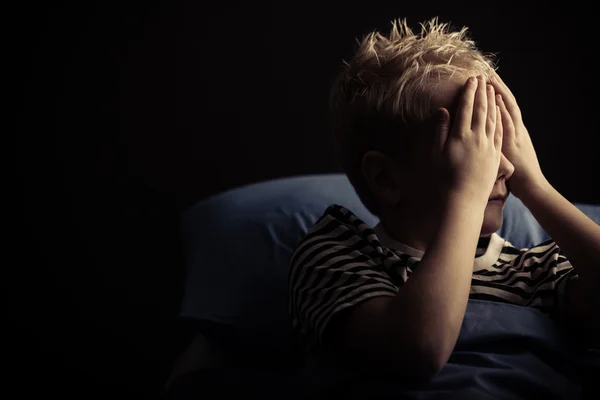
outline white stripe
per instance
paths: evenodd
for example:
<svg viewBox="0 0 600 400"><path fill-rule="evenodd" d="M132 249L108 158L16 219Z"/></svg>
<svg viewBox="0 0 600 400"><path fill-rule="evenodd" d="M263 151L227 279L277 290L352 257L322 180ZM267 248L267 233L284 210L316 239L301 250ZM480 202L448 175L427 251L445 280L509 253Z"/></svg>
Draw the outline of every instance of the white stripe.
<svg viewBox="0 0 600 400"><path fill-rule="evenodd" d="M504 268L505 272L501 274L492 276L486 276L474 275L474 278L486 282L494 282L508 278L510 278L506 281L499 284L510 286L512 282L518 278L528 278L531 280L537 280L541 275L552 273L554 274L567 268L572 268L569 262L553 263L557 261L556 257L551 257L543 263L540 261L535 261L535 264L543 264L532 272L530 271L523 271L517 270L512 267L508 268ZM533 261L523 267L530 267Z"/></svg>
<svg viewBox="0 0 600 400"><path fill-rule="evenodd" d="M332 253L337 251L340 246L344 248L348 247L347 243L351 243L351 240L343 243L337 241L333 238L330 238L330 240L325 241L316 245L312 247L314 248L307 249L301 258L297 260L293 268L295 271L297 268L301 268L297 281L293 282L294 286L293 289L297 288L299 283L303 280L305 274L309 271L312 273L311 267L319 260L328 254ZM303 264L305 259L308 255L313 253L314 251L332 244L337 244L332 248L323 250L315 256L313 260L308 264ZM353 236L352 238L355 242L361 238L357 239ZM320 239L325 238L321 236Z"/></svg>
<svg viewBox="0 0 600 400"><path fill-rule="evenodd" d="M303 303L300 309L306 315L311 315L314 310L326 307L328 308L332 303L334 303L337 297L343 291L349 287L357 287L365 284L365 282L371 282L369 286L377 285L383 288L388 288L388 290L394 290L395 286L393 283L385 279L377 279L362 275L350 286L344 284L352 277L356 274L348 273L350 274L343 274L337 282L333 286L316 288L307 288ZM329 304L320 304L327 290L332 288L334 289L332 295L329 300ZM310 294L317 292L318 290L319 292L313 304L310 304L309 299Z"/></svg>
<svg viewBox="0 0 600 400"><path fill-rule="evenodd" d="M348 228L340 225L330 232L325 235L321 234L313 237L308 240L303 241L296 249L293 254L298 254L304 252L302 259L307 255L311 251L306 248L316 241L324 239L329 239L329 241L335 241L337 237L338 237L348 231ZM300 263L300 259L296 260L296 264ZM309 232L307 235L311 233ZM307 251L304 250L307 249Z"/></svg>
<svg viewBox="0 0 600 400"><path fill-rule="evenodd" d="M330 254L349 247L351 246L346 244L338 244L332 248L324 250L316 255L310 263L300 266L301 269L297 281L293 283L292 290L297 291L306 274L309 273L311 274L305 286L310 286L316 278L317 274L317 270L327 267L331 264L333 260L339 261L345 258L351 259L363 254L358 249L354 250L350 253L342 256L335 257L323 264L318 265L320 260ZM311 253L315 250L332 243L337 243L334 241L327 241L320 244L306 253ZM356 241L355 242L361 239L359 237Z"/></svg>
<svg viewBox="0 0 600 400"><path fill-rule="evenodd" d="M304 252L302 256L298 259L296 263L299 264L303 263L307 256L317 250L329 245L333 244L337 245L329 249L324 250L319 254L314 257L307 266L317 263L323 257L332 252L338 251L345 248L354 247L358 243L363 240L360 236L354 235L349 239L343 242L341 242L334 237L329 237L321 236L320 239L328 238L328 240L322 242L314 245L313 247ZM361 248L357 248L354 250L358 251L363 252L365 249L370 252L374 250L370 244Z"/></svg>
<svg viewBox="0 0 600 400"><path fill-rule="evenodd" d="M305 292L304 301L300 308L301 312L303 312L307 315L311 314L315 308L328 306L325 304L321 304L322 300L326 293L333 289L333 293L342 291L348 287L343 285L349 278L356 275L356 273L349 273L347 274L343 274L338 281L327 287L323 286L316 288L309 287ZM381 283L382 287L386 287L390 290L399 290L387 277L372 276L362 273L361 276L357 281L353 283L353 286L361 285L368 281ZM311 305L309 302L310 296L319 290L317 297L313 301ZM333 301L335 296L332 296L329 300L329 302ZM341 283L342 277L346 278Z"/></svg>
<svg viewBox="0 0 600 400"><path fill-rule="evenodd" d="M545 262L545 258L555 254L550 251L542 254L541 257L535 256L525 259L529 252L525 253L518 264L513 264L513 262L506 264L500 265L496 265L496 263L489 268L483 268L479 271L497 272L499 269L505 272L501 275L498 275L498 279L504 278L508 276L512 271L509 269L517 270L521 270L534 264Z"/></svg>
<svg viewBox="0 0 600 400"><path fill-rule="evenodd" d="M539 256L534 256L527 258L525 258L531 254L540 253L539 251L530 251L526 252L524 256L521 258L519 263L513 266L517 269L521 269L524 267L531 266L531 264L544 262L544 260L552 255L559 255L553 251L557 247L553 246Z"/></svg>
<svg viewBox="0 0 600 400"><path fill-rule="evenodd" d="M301 305L299 303L299 311L308 317L308 313L304 312L307 307L310 308L312 304L308 304L308 300L309 296L305 295L301 296L301 294L308 293L314 293L315 291L325 289L323 286L319 287L313 287L309 284L299 290L299 298L303 296L304 300ZM343 288L344 283L353 275L351 274L342 274L338 280L334 283L339 287ZM313 278L317 274L313 274ZM322 291L320 298L322 298ZM324 281L320 283L324 284ZM318 304L318 301L314 303Z"/></svg>

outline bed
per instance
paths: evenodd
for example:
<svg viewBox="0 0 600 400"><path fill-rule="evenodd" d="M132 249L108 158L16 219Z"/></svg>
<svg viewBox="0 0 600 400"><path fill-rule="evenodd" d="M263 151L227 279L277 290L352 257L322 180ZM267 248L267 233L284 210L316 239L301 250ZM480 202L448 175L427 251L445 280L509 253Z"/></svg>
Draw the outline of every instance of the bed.
<svg viewBox="0 0 600 400"><path fill-rule="evenodd" d="M183 215L182 226L186 252L187 276L180 316L195 332L195 339L190 346L196 355L179 363L180 372L168 392L170 398L195 398L208 395L248 397L258 395L286 398L308 398L329 397L416 399L459 398L463 399L564 398L587 397L597 390L592 377L600 375L600 353L575 346L547 316L537 310L505 304L470 300L459 339L452 358L427 391L398 384L388 377L370 376L367 371L346 370L326 354L304 356L300 342L291 329L287 311L287 274L288 262L295 246L328 206L335 203L346 207L373 227L378 219L363 206L346 177L340 174L293 177L258 183L231 190L199 202ZM498 233L518 247L527 247L545 241L549 237L520 201L511 195L506 203L502 228ZM600 205L576 204L585 213L600 224Z"/></svg>

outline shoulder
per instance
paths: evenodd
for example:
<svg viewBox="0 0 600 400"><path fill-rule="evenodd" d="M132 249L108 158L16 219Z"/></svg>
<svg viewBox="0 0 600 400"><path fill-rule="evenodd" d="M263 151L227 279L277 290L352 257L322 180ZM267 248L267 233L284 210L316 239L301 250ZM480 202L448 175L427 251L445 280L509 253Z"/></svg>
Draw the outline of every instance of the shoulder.
<svg viewBox="0 0 600 400"><path fill-rule="evenodd" d="M504 244L503 246L502 253L512 254L516 255L535 254L550 254L554 253L558 254L562 254L561 250L558 246L553 239L549 239L533 246L525 247L517 247L512 244L509 240L504 240Z"/></svg>
<svg viewBox="0 0 600 400"><path fill-rule="evenodd" d="M529 247L518 248L506 239L498 262L510 263L515 268L520 268L536 266L536 268L543 266L548 270L553 270L554 274L564 270L573 268L566 256L561 249L553 239L549 239L536 245Z"/></svg>
<svg viewBox="0 0 600 400"><path fill-rule="evenodd" d="M389 250L382 248L373 229L344 207L335 205L328 208L299 244L293 254L290 262L288 287L289 295L289 311L294 329L301 334L309 347L323 341L323 335L325 328L333 317L370 299L383 296L394 296L397 292L398 288L388 273Z"/></svg>
<svg viewBox="0 0 600 400"><path fill-rule="evenodd" d="M349 256L354 255L377 253L377 249L380 245L371 227L361 220L349 210L339 205L331 205L310 229L294 250L290 263L292 271L298 264L306 264L313 260L315 253L330 253L346 249L344 254Z"/></svg>

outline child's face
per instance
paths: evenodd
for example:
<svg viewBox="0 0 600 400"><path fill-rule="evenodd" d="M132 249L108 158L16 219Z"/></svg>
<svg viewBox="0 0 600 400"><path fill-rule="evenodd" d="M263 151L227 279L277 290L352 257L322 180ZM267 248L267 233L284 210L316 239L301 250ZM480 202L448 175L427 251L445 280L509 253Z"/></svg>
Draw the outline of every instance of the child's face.
<svg viewBox="0 0 600 400"><path fill-rule="evenodd" d="M490 235L499 230L502 224L503 210L506 199L509 193L506 182L512 175L514 171L514 167L503 154L502 155L496 181L493 189L489 196L489 201L486 208L481 231L481 235ZM455 112L460 92L469 76L461 77L457 76L447 83L443 89L438 91L434 94L433 99L436 105L447 108L450 112L451 122ZM497 201L496 197L504 198Z"/></svg>
<svg viewBox="0 0 600 400"><path fill-rule="evenodd" d="M485 210L484 219L482 226L481 235L490 235L499 230L502 224L503 210L509 192L507 188L506 182L510 177L514 171L514 167L507 159L504 155L502 155L496 182L492 191L489 197L489 201ZM496 199L500 197L502 199Z"/></svg>

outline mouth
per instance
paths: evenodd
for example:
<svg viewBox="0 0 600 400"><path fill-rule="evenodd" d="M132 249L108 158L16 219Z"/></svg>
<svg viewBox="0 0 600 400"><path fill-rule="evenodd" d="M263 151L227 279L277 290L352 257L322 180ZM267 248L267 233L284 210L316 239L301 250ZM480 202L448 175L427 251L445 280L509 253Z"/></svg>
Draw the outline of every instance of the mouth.
<svg viewBox="0 0 600 400"><path fill-rule="evenodd" d="M496 195L489 198L488 202L493 202L491 201L504 203L506 200L508 196L508 194L498 194L500 195Z"/></svg>

